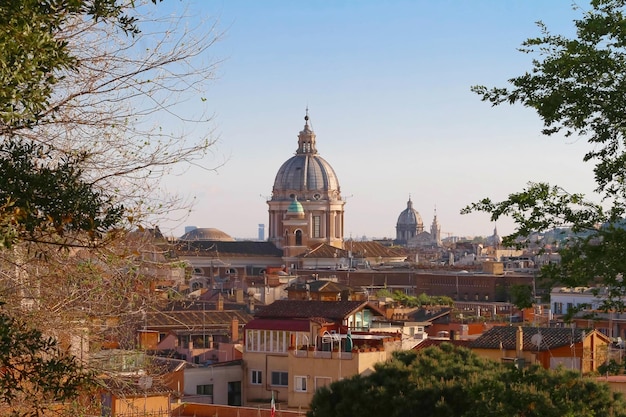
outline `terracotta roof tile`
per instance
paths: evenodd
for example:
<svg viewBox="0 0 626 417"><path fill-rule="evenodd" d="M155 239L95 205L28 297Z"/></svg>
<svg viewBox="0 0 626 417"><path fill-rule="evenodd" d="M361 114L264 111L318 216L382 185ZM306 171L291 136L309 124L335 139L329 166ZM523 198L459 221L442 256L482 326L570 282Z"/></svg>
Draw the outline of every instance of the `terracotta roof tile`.
<svg viewBox="0 0 626 417"><path fill-rule="evenodd" d="M397 250L389 248L377 242L368 241L368 242L347 241L344 245L346 248L350 249L355 257L369 257L367 258L378 257L386 258L393 257L400 257L405 256L403 253Z"/></svg>
<svg viewBox="0 0 626 417"><path fill-rule="evenodd" d="M330 245L325 243L320 243L310 247L307 251L298 256L301 258L314 259L323 258L321 259L334 258L344 258L348 257L348 251Z"/></svg>
<svg viewBox="0 0 626 417"><path fill-rule="evenodd" d="M438 346L444 343L450 343L456 346L468 348L470 347L471 342L470 340L442 339L438 339L428 338L423 341L414 347L413 350L419 351L431 346Z"/></svg>
<svg viewBox="0 0 626 417"><path fill-rule="evenodd" d="M368 242L346 241L344 244L345 249L338 248L324 243L320 243L312 246L304 253L299 257L308 259L325 258L348 258L351 252L353 258L371 258L375 257L390 258L404 257L404 254L396 250L384 246L377 242Z"/></svg>
<svg viewBox="0 0 626 417"><path fill-rule="evenodd" d="M236 310L225 311L203 310L187 310L185 311L165 311L151 312L146 315L146 326L148 330L171 331L181 330L186 331L204 329L206 330L229 329L233 318L236 318L239 322L239 326L243 326L252 319L251 315L245 312Z"/></svg>
<svg viewBox="0 0 626 417"><path fill-rule="evenodd" d="M331 321L342 320L353 312L367 306L380 315L380 312L366 302L360 301L327 301L305 300L278 300L264 307L255 314L255 318L268 318L283 319L287 318L300 319L306 318L310 319L315 318L322 318Z"/></svg>
<svg viewBox="0 0 626 417"><path fill-rule="evenodd" d="M523 351L545 351L575 343L581 342L585 336L585 331L581 329L561 328L548 328L522 327L523 335ZM484 333L472 342L470 348L515 350L517 333L518 326L500 326L492 328ZM533 338L537 333L541 336ZM539 341L539 346L534 342Z"/></svg>
<svg viewBox="0 0 626 417"><path fill-rule="evenodd" d="M440 308L422 308L408 314L408 317L412 320L418 322L432 322L442 317L449 315L452 309L448 307L442 307Z"/></svg>
<svg viewBox="0 0 626 417"><path fill-rule="evenodd" d="M290 285L287 289L287 291L294 290L298 290L302 291L307 290L307 285L309 291L315 293L319 292L323 292L328 293L328 292L339 293L345 290L350 290L351 288L347 286L333 281L325 280L309 280L305 282L295 282Z"/></svg>
<svg viewBox="0 0 626 417"><path fill-rule="evenodd" d="M175 250L178 255L191 256L195 255L209 257L213 256L217 257L240 256L261 256L282 257L283 251L270 242L252 241L236 241L232 242L226 241L177 241L174 246Z"/></svg>

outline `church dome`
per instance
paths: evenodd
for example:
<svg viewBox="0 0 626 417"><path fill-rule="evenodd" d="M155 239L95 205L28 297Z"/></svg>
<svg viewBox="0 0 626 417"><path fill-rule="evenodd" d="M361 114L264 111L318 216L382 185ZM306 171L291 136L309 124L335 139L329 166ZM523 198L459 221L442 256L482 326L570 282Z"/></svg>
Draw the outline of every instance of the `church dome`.
<svg viewBox="0 0 626 417"><path fill-rule="evenodd" d="M302 205L297 199L298 198L294 198L286 211L290 214L304 214L304 209Z"/></svg>
<svg viewBox="0 0 626 417"><path fill-rule="evenodd" d="M328 162L317 154L315 134L309 125L309 118L307 112L304 129L299 134L296 155L287 160L279 169L274 182L272 200L289 200L295 197L305 200L334 199L340 198L340 188L336 173Z"/></svg>
<svg viewBox="0 0 626 417"><path fill-rule="evenodd" d="M419 213L414 209L413 210L413 205L410 197L407 203L407 208L401 212L398 218L397 226L418 226L422 227L423 223L422 219Z"/></svg>
<svg viewBox="0 0 626 417"><path fill-rule="evenodd" d="M197 228L184 234L179 240L186 241L236 241L231 236L220 230L215 228Z"/></svg>
<svg viewBox="0 0 626 417"><path fill-rule="evenodd" d="M304 128L298 133L298 147L294 155L289 158L279 168L274 181L271 196L267 201L269 208L269 236L268 240L284 251L286 259L301 255L306 247L322 243L337 247L343 247L344 223L344 206L346 202L341 197L340 188L336 173L328 162L319 156L316 147L316 137L309 120L309 114L307 108Z"/></svg>

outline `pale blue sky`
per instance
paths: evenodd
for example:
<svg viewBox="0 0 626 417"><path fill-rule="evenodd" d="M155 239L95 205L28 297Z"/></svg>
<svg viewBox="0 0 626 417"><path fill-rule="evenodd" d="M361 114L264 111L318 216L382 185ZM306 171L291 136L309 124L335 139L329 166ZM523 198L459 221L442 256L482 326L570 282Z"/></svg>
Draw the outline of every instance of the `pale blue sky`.
<svg viewBox="0 0 626 417"><path fill-rule="evenodd" d="M218 228L235 237L256 237L258 223L267 223L266 197L270 195L274 178L281 164L294 154L305 111L308 105L320 155L334 167L347 203L345 207L345 236L395 237L395 224L410 194L428 229L436 208L443 235L491 235L494 225L485 214L459 215L460 208L483 197L502 199L531 181L544 181L565 186L569 191L588 192L593 189L592 167L581 162L588 145L582 140L542 137L540 119L530 110L517 106L490 107L469 90L472 85L504 86L506 80L530 69L531 56L516 51L524 39L540 34L535 22L542 19L554 33L572 34L574 17L579 17L570 0L378 1L166 1L158 6L172 13L187 7L197 19L217 19L225 35L212 50L213 57L224 60L218 68L218 78L205 95L211 111L215 113L215 129L221 139L206 162L207 166L228 160L216 173L192 169L180 177L169 178L165 185L197 199L192 212L184 222L160 224L164 232L180 236L185 225ZM510 221L497 222L501 236L514 230Z"/></svg>

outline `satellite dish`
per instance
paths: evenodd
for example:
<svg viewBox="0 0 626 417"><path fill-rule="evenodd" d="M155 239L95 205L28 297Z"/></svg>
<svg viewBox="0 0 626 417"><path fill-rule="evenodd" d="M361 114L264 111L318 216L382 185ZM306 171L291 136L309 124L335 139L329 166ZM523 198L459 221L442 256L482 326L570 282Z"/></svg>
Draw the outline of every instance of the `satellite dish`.
<svg viewBox="0 0 626 417"><path fill-rule="evenodd" d="M539 348L541 344L542 340L542 335L538 333L536 334L534 334L531 338L531 343Z"/></svg>
<svg viewBox="0 0 626 417"><path fill-rule="evenodd" d="M152 377L144 375L140 377L138 381L138 385L141 389L146 390L150 389L152 387L153 379Z"/></svg>

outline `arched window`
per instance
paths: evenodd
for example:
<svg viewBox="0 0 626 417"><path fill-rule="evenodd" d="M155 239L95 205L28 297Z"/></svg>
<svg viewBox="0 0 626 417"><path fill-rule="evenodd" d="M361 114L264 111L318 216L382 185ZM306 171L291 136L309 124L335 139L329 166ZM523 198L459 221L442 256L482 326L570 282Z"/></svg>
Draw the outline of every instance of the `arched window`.
<svg viewBox="0 0 626 417"><path fill-rule="evenodd" d="M295 235L295 242L296 246L301 246L302 244L302 231L300 230L296 230Z"/></svg>

